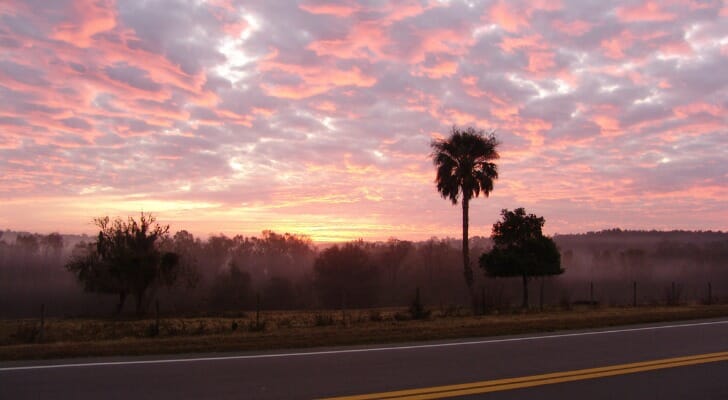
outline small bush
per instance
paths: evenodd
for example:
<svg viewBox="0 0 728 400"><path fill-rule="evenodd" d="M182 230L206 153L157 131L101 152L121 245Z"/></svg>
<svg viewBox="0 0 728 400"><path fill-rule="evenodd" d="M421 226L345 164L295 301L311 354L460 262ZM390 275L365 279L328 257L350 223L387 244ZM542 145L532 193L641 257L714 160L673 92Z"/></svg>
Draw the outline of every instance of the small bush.
<svg viewBox="0 0 728 400"><path fill-rule="evenodd" d="M267 323L265 320L261 320L263 321L251 321L249 324L249 330L252 332L260 332L265 331Z"/></svg>
<svg viewBox="0 0 728 400"><path fill-rule="evenodd" d="M665 293L666 303L671 306L676 306L680 304L682 300L682 285L672 283L672 285L665 289Z"/></svg>
<svg viewBox="0 0 728 400"><path fill-rule="evenodd" d="M231 326L231 331L233 331L233 332L237 330L239 326L237 321L232 321Z"/></svg>
<svg viewBox="0 0 728 400"><path fill-rule="evenodd" d="M150 323L146 328L145 332L145 336L148 337L157 337L159 334L159 328L156 323Z"/></svg>
<svg viewBox="0 0 728 400"><path fill-rule="evenodd" d="M180 325L179 327L175 324L173 323L165 324L166 335L169 336L175 336L182 335L185 333L184 326L185 326L183 321L180 321Z"/></svg>
<svg viewBox="0 0 728 400"><path fill-rule="evenodd" d="M32 323L25 323L18 326L14 335L12 335L14 339L22 343L32 343L39 339L40 333L40 329L36 324Z"/></svg>
<svg viewBox="0 0 728 400"><path fill-rule="evenodd" d="M450 305L440 311L443 318L452 317L459 317L463 315L463 311L461 306L457 305Z"/></svg>
<svg viewBox="0 0 728 400"><path fill-rule="evenodd" d="M432 311L425 309L425 308L421 301L419 287L416 290L416 295L409 309L410 314L412 319L425 319L429 317Z"/></svg>
<svg viewBox="0 0 728 400"><path fill-rule="evenodd" d="M412 319L412 317L410 313L408 311L407 313L403 312L396 312L393 317L397 321L408 321Z"/></svg>
<svg viewBox="0 0 728 400"><path fill-rule="evenodd" d="M315 322L315 326L329 326L334 324L334 317L328 314L316 314L314 324Z"/></svg>
<svg viewBox="0 0 728 400"><path fill-rule="evenodd" d="M283 328L289 328L293 326L294 324L293 318L287 317L278 320L277 322L277 326Z"/></svg>
<svg viewBox="0 0 728 400"><path fill-rule="evenodd" d="M200 335L204 335L206 332L206 323L203 321L199 321L199 324L195 332L195 334Z"/></svg>
<svg viewBox="0 0 728 400"><path fill-rule="evenodd" d="M559 300L559 304L562 309L565 310L572 310L572 305L571 294L568 292L563 292Z"/></svg>
<svg viewBox="0 0 728 400"><path fill-rule="evenodd" d="M381 312L378 310L371 310L369 313L369 321L376 322L380 322L384 320L384 319Z"/></svg>

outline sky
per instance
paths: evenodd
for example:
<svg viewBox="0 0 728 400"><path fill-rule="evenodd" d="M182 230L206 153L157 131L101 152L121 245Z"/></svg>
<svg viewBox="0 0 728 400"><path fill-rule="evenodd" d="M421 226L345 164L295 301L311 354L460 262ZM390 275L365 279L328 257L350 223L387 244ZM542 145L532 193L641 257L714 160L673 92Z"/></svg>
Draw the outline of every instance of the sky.
<svg viewBox="0 0 728 400"><path fill-rule="evenodd" d="M728 230L728 3L696 0L654 1L326 1L12 0L0 2L0 228L39 232L94 233L93 217L155 214L160 222L204 236L212 234L259 234L263 229L309 235L316 241L411 239L461 235L461 209L436 193L430 142L447 136L453 126L493 130L500 141L499 177L491 195L471 201L470 235L488 236L502 209L521 207L546 219L545 233L575 233L618 227L625 229Z"/></svg>

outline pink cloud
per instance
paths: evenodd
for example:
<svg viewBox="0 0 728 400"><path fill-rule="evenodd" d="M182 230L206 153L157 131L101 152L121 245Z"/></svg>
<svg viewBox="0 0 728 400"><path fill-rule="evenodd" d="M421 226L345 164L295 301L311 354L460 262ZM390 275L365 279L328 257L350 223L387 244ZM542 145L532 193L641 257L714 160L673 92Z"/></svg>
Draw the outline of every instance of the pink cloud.
<svg viewBox="0 0 728 400"><path fill-rule="evenodd" d="M332 2L312 1L309 1L299 4L299 8L313 14L318 14L331 15L339 17L347 17L361 9L360 6L353 2Z"/></svg>
<svg viewBox="0 0 728 400"><path fill-rule="evenodd" d="M606 56L613 59L620 59L625 58L625 51L631 47L635 40L634 36L629 30L624 30L617 36L602 40L600 44Z"/></svg>
<svg viewBox="0 0 728 400"><path fill-rule="evenodd" d="M491 7L487 16L487 20L494 22L509 32L517 32L530 25L529 24L526 15L520 10L515 9L510 3L500 0Z"/></svg>
<svg viewBox="0 0 728 400"><path fill-rule="evenodd" d="M112 29L116 26L116 16L113 10L115 7L114 0L106 0L102 1L90 0L73 0L73 12L69 13L72 17L57 26L53 38L65 41L73 45L81 47L89 47L92 43L92 37L99 33L108 31Z"/></svg>
<svg viewBox="0 0 728 400"><path fill-rule="evenodd" d="M485 97L489 99L492 103L503 106L509 103L504 99L491 92L488 92L478 87L478 78L474 76L465 76L460 79L466 94L472 97L479 98Z"/></svg>
<svg viewBox="0 0 728 400"><path fill-rule="evenodd" d="M428 53L442 53L452 55L462 55L467 53L468 49L472 44L472 38L469 32L465 32L449 29L433 29L420 31L418 35L420 41L412 52L409 61L413 63L418 63L423 61Z"/></svg>
<svg viewBox="0 0 728 400"><path fill-rule="evenodd" d="M528 63L527 70L534 73L539 73L551 70L556 66L554 59L554 52L538 51L528 53Z"/></svg>
<svg viewBox="0 0 728 400"><path fill-rule="evenodd" d="M685 56L689 55L693 53L691 46L683 40L674 40L659 46L659 50L663 53L667 55L676 55Z"/></svg>
<svg viewBox="0 0 728 400"><path fill-rule="evenodd" d="M507 36L503 38L499 45L502 50L509 53L519 49L548 49L549 47L540 35L536 34L524 36Z"/></svg>
<svg viewBox="0 0 728 400"><path fill-rule="evenodd" d="M679 106L674 109L674 113L681 118L685 118L693 115L698 114L704 113L718 118L722 118L726 117L726 110L718 105L717 104L699 103L690 103L692 104L683 105Z"/></svg>
<svg viewBox="0 0 728 400"><path fill-rule="evenodd" d="M388 23L395 22L420 15L426 10L435 8L442 5L437 2L430 1L423 7L422 2L415 0L401 0L403 1L389 2L379 9L378 11L384 14Z"/></svg>
<svg viewBox="0 0 728 400"><path fill-rule="evenodd" d="M663 10L660 4L654 1L649 1L649 0L638 6L631 6L619 7L616 12L619 19L625 22L635 22L658 21L669 21L674 20L677 16L676 14L669 12Z"/></svg>
<svg viewBox="0 0 728 400"><path fill-rule="evenodd" d="M565 22L561 20L555 20L552 24L553 27L560 32L572 36L580 36L588 32L593 28L592 24L582 20L576 20L568 22Z"/></svg>
<svg viewBox="0 0 728 400"><path fill-rule="evenodd" d="M416 65L414 74L417 76L426 76L433 79L437 79L452 76L458 71L458 62L451 60L438 60L433 63L427 63Z"/></svg>
<svg viewBox="0 0 728 400"><path fill-rule="evenodd" d="M529 20L536 12L543 11L557 11L563 8L563 3L559 0L538 0L526 2L514 2L499 0L492 5L482 19L487 22L494 22L503 29L511 33L521 32L530 26Z"/></svg>
<svg viewBox="0 0 728 400"><path fill-rule="evenodd" d="M362 22L355 25L345 38L339 39L316 40L308 44L307 48L313 51L320 56L330 56L349 59L374 57L379 58L385 57L385 53L384 49L390 42L384 26L380 23L372 21L368 22Z"/></svg>
<svg viewBox="0 0 728 400"><path fill-rule="evenodd" d="M364 73L357 67L353 67L349 69L340 69L321 67L311 67L288 64L273 61L269 61L259 66L262 71L281 71L295 76L301 79L301 83L295 84L267 84L263 85L264 90L270 95L276 97L295 99L301 99L324 93L335 88L348 86L361 87L369 87L375 84L377 79Z"/></svg>

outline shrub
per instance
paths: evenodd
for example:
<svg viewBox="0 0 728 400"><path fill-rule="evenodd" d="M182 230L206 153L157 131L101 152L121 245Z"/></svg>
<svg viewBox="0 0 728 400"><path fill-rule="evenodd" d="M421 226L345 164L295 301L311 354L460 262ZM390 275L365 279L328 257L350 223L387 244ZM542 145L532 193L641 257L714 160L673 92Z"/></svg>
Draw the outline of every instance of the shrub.
<svg viewBox="0 0 728 400"><path fill-rule="evenodd" d="M32 323L23 323L17 327L15 334L13 336L15 339L23 343L32 343L39 339L40 334L40 330L36 324Z"/></svg>
<svg viewBox="0 0 728 400"><path fill-rule="evenodd" d="M421 301L419 286L416 290L416 295L409 309L409 312L413 320L414 319L425 319L429 317L432 311L425 309L425 308Z"/></svg>
<svg viewBox="0 0 728 400"><path fill-rule="evenodd" d="M159 326L155 323L150 323L146 328L145 332L145 336L148 337L155 337L159 335Z"/></svg>
<svg viewBox="0 0 728 400"><path fill-rule="evenodd" d="M410 313L408 311L407 313L401 312L396 312L394 315L394 319L397 321L408 321L412 319L412 317Z"/></svg>
<svg viewBox="0 0 728 400"><path fill-rule="evenodd" d="M316 314L315 317L315 326L329 326L334 324L334 317L328 314Z"/></svg>
<svg viewBox="0 0 728 400"><path fill-rule="evenodd" d="M251 321L249 324L249 330L252 332L260 332L265 331L267 323L265 320L257 320L255 321Z"/></svg>
<svg viewBox="0 0 728 400"><path fill-rule="evenodd" d="M277 326L283 328L289 328L293 326L294 322L293 318L289 317L284 317L277 321Z"/></svg>
<svg viewBox="0 0 728 400"><path fill-rule="evenodd" d="M205 334L206 329L206 325L204 321L200 321L198 326L194 334L201 335Z"/></svg>
<svg viewBox="0 0 728 400"><path fill-rule="evenodd" d="M380 322L384 320L384 319L381 312L378 310L371 310L369 313L369 320L373 322Z"/></svg>
<svg viewBox="0 0 728 400"><path fill-rule="evenodd" d="M446 318L449 317L458 317L463 316L462 306L456 305L451 304L446 307L446 308L442 309L441 313L442 317Z"/></svg>
<svg viewBox="0 0 728 400"><path fill-rule="evenodd" d="M682 290L682 285L677 284L677 285L673 282L670 287L666 288L665 291L666 303L671 306L675 306L681 304Z"/></svg>

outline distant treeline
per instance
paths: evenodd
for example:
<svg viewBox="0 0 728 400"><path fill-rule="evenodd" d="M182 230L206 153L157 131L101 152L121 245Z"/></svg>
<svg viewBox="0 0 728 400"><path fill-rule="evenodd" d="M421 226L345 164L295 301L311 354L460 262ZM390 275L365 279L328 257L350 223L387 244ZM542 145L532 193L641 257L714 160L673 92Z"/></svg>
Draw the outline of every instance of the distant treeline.
<svg viewBox="0 0 728 400"><path fill-rule="evenodd" d="M398 306L408 305L419 287L424 302L431 307L453 307L470 305L462 274L460 240L435 238L416 242L394 239L378 242L357 241L323 247L316 246L308 237L264 231L260 236L237 236L215 235L203 240L183 230L164 239L159 246L180 255L180 275L173 287L160 288L153 294L165 313L210 313L253 308L259 298L262 309L295 309ZM609 304L628 304L637 298L640 303L656 304L674 301L689 302L728 299L728 233L676 231L624 231L616 229L575 235L554 236L562 255L563 275L544 279L541 285L531 285L532 298L542 298L545 304L568 304L586 300ZM35 316L43 303L51 315L108 315L117 301L113 296L83 293L82 287L64 266L80 243L95 241L93 236L51 234L47 235L0 231L0 318ZM507 307L518 304L520 286L516 279L486 278L482 270L476 269L476 284L487 307ZM471 259L475 262L491 245L489 238L471 237Z"/></svg>

